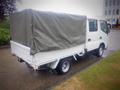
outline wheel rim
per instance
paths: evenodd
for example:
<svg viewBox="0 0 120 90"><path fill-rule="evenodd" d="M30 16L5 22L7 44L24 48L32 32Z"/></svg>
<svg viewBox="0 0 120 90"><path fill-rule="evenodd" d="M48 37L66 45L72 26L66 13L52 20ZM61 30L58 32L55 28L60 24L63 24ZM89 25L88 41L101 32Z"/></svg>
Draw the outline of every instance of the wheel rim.
<svg viewBox="0 0 120 90"><path fill-rule="evenodd" d="M102 46L99 48L99 55L102 56L104 52L104 50Z"/></svg>
<svg viewBox="0 0 120 90"><path fill-rule="evenodd" d="M65 61L62 66L62 70L64 73L68 71L70 67L70 65L69 61Z"/></svg>

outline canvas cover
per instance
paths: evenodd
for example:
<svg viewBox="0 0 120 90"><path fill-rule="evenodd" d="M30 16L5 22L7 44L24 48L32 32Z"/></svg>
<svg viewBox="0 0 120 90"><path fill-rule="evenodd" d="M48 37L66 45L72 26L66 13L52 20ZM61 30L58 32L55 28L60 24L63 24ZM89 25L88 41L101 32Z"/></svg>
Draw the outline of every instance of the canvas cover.
<svg viewBox="0 0 120 90"><path fill-rule="evenodd" d="M11 36L13 41L20 43L26 46L30 47L31 51L31 54L35 54L35 53L48 51L64 49L72 47L85 43L86 35L86 16L80 16L68 14L62 14L50 12L46 12L31 10L24 10L24 11L13 13L15 14L11 15Z"/></svg>

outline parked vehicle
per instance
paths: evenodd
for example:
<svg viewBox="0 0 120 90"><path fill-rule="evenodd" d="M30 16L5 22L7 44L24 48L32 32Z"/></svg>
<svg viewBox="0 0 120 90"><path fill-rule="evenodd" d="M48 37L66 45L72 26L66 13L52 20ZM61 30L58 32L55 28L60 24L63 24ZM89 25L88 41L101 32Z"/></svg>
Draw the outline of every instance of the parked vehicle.
<svg viewBox="0 0 120 90"><path fill-rule="evenodd" d="M103 20L90 18L86 16L82 16L67 14L60 14L49 12L43 12L32 10L25 10L20 12L14 13L11 17L11 34L12 40L10 41L11 45L11 52L19 58L19 61L21 61L25 62L31 66L34 70L37 70L44 66L57 70L58 73L62 74L66 73L70 70L71 64L70 58L69 60L68 57L73 57L76 61L76 55L83 56L87 53L92 52L97 56L100 57L103 55L105 48L107 48L107 43L109 30L107 24L107 22Z"/></svg>

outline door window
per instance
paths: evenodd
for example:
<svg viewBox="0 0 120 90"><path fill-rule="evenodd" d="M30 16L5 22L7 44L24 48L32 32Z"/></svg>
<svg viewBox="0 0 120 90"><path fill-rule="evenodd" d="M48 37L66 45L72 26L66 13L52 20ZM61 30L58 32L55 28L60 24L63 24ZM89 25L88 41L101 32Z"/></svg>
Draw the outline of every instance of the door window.
<svg viewBox="0 0 120 90"><path fill-rule="evenodd" d="M109 29L106 21L100 21L101 30L105 33L108 34L109 33Z"/></svg>
<svg viewBox="0 0 120 90"><path fill-rule="evenodd" d="M89 19L89 31L92 32L97 31L98 30L97 21L98 20Z"/></svg>

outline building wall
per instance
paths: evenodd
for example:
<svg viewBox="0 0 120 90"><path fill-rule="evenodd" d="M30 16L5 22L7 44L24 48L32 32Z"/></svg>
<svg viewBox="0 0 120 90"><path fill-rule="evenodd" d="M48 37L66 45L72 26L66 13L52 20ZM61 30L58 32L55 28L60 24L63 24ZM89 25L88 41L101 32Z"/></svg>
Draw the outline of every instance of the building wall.
<svg viewBox="0 0 120 90"><path fill-rule="evenodd" d="M104 16L109 23L112 24L116 24L117 20L118 20L120 24L120 0L104 0Z"/></svg>

